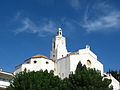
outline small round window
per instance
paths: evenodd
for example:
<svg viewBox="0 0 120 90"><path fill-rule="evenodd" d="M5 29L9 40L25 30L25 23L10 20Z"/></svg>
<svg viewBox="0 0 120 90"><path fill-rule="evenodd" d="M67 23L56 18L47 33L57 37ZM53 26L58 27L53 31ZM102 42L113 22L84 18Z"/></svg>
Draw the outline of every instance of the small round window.
<svg viewBox="0 0 120 90"><path fill-rule="evenodd" d="M34 61L34 63L37 63L37 61Z"/></svg>
<svg viewBox="0 0 120 90"><path fill-rule="evenodd" d="M89 60L87 60L87 65L90 66L91 66L91 61Z"/></svg>
<svg viewBox="0 0 120 90"><path fill-rule="evenodd" d="M46 64L49 64L48 60L47 62L46 60Z"/></svg>

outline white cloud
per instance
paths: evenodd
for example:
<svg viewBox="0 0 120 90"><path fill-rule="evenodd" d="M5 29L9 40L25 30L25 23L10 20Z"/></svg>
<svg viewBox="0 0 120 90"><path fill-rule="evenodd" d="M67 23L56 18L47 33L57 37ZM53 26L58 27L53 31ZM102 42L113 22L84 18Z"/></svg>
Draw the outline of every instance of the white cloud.
<svg viewBox="0 0 120 90"><path fill-rule="evenodd" d="M21 23L23 25L20 27L16 28L16 30L14 32L17 34L26 32L27 33L37 34L38 35L42 37L52 33L53 35L55 33L56 27L56 23L50 20L42 21L40 22L42 23L36 24L29 18L24 18Z"/></svg>
<svg viewBox="0 0 120 90"><path fill-rule="evenodd" d="M17 13L14 18L16 19L14 22L17 27L16 26L13 32L17 35L18 34L24 33L28 33L35 34L41 37L44 37L51 34L56 34L57 30L57 28L58 28L60 27L65 29L69 31L67 32L69 32L75 29L75 24L78 23L74 20L73 20L66 18L60 18L59 21L52 20L47 18L42 18L42 20L40 19L38 23L38 21L34 21L31 19L22 15L22 13Z"/></svg>
<svg viewBox="0 0 120 90"><path fill-rule="evenodd" d="M81 25L87 32L96 31L109 32L111 31L120 29L120 24L119 26L120 20L120 11L116 10L114 9L116 8L111 7L107 4L103 3L98 3L100 4L97 4L93 7L95 8L96 6L96 9L92 10L94 9L90 10L90 7L87 8L84 16L84 21L82 25ZM90 11L95 12L91 20L89 17L89 13ZM97 10L97 11L94 10L98 9Z"/></svg>
<svg viewBox="0 0 120 90"><path fill-rule="evenodd" d="M28 18L24 18L21 23L22 23L22 27L20 27L15 30L16 34L23 32L28 32L35 33L37 28L37 26Z"/></svg>
<svg viewBox="0 0 120 90"><path fill-rule="evenodd" d="M76 19L76 20L69 18L64 17L59 18L58 22L57 20L56 20L44 18L41 20L39 20L39 24L37 21L34 21L31 19L21 15L21 13L17 13L16 18L18 23L19 21L20 23L16 29L15 28L15 32L16 34L23 33L29 33L36 34L42 37L51 34L55 34L57 29L59 25L60 26L68 31L77 30L79 30L75 28L84 28L83 30L87 31L88 32L109 32L117 30L120 30L120 24L119 26L120 20L120 11L115 9L114 7L110 6L104 2L100 2L102 3L89 4L87 5L84 16L83 20L81 19ZM75 3L74 0L70 0L71 3L77 7L78 4L78 6L80 5L80 1L79 0L75 0Z"/></svg>

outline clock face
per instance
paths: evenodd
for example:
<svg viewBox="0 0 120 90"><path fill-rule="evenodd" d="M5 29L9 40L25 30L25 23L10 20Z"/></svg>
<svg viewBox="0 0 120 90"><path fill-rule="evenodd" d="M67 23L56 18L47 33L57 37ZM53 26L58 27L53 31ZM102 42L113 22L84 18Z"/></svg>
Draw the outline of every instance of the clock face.
<svg viewBox="0 0 120 90"><path fill-rule="evenodd" d="M92 65L90 60L87 60L87 65L90 67Z"/></svg>

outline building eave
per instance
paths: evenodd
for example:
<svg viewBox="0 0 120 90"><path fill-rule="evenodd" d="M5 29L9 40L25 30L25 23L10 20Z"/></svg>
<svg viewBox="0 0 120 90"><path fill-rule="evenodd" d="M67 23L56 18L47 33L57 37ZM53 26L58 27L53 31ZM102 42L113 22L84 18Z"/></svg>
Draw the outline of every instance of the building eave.
<svg viewBox="0 0 120 90"><path fill-rule="evenodd" d="M10 76L14 76L13 73L10 72L0 71L1 74L5 74Z"/></svg>

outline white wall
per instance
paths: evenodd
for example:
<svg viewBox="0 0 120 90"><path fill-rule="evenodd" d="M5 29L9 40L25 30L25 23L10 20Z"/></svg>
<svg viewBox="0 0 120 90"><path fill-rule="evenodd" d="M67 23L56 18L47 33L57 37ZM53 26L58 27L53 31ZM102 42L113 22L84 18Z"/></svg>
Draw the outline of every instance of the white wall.
<svg viewBox="0 0 120 90"><path fill-rule="evenodd" d="M43 58L38 58L36 59L32 59L31 61L32 69L36 71L41 70L42 68L43 71L47 69L49 73L51 70L54 70L54 62L51 60ZM37 61L37 63L34 63L34 61Z"/></svg>
<svg viewBox="0 0 120 90"><path fill-rule="evenodd" d="M59 36L55 36L52 41L52 49L50 57L51 59L56 60L66 56L68 52L67 53L66 45L66 41L65 37Z"/></svg>
<svg viewBox="0 0 120 90"><path fill-rule="evenodd" d="M103 75L103 64L101 63L97 60L97 56L89 50L87 49L84 49L80 50L76 52L74 52L65 57L58 60L57 65L57 74L62 78L68 77L70 73L75 71L78 64L80 62L83 64L81 65L86 65L86 67L91 68L95 68L97 70L101 71L101 75ZM91 64L90 67L87 63L87 60L90 60Z"/></svg>
<svg viewBox="0 0 120 90"><path fill-rule="evenodd" d="M62 78L62 79L69 76L70 70L70 58L69 57L65 57L63 58L58 60L57 66L57 70L58 76Z"/></svg>
<svg viewBox="0 0 120 90"><path fill-rule="evenodd" d="M18 66L20 67L16 69L14 73L16 73L14 74L21 72L22 70L23 72L25 68L30 71L36 71L43 70L43 71L47 69L49 73L51 70L54 70L54 62L51 60L44 58L32 58L30 61L30 63L25 63L20 66ZM35 64L35 62L36 62L36 63Z"/></svg>
<svg viewBox="0 0 120 90"><path fill-rule="evenodd" d="M10 82L8 81L4 81L0 80L0 88L5 88L10 85Z"/></svg>
<svg viewBox="0 0 120 90"><path fill-rule="evenodd" d="M86 65L86 67L91 68L95 68L96 70L100 70L101 71L101 75L103 75L103 65L98 61L92 57L88 54L86 53L87 54L77 55L71 55L70 58L70 71L74 71L73 72L75 71L78 64L80 62L83 64L81 65ZM89 67L87 64L87 60L90 60L91 61L91 65Z"/></svg>

